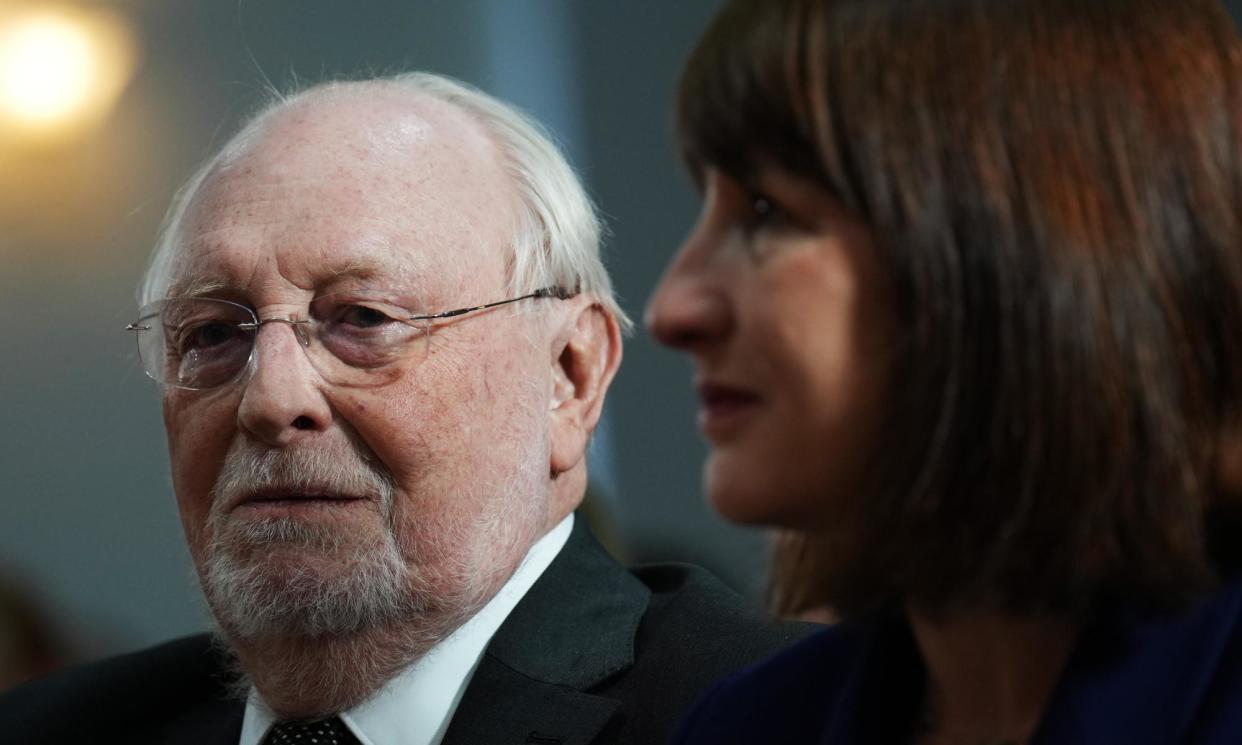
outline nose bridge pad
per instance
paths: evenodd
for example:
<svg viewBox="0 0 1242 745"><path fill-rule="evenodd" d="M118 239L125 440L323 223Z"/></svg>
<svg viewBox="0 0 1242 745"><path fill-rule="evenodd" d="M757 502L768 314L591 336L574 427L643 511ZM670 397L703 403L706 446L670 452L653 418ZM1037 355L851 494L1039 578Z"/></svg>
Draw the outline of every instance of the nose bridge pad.
<svg viewBox="0 0 1242 745"><path fill-rule="evenodd" d="M312 321L305 319L299 319L295 316L288 318L275 317L260 320L252 325L254 332L251 355L248 364L251 376L256 372L260 361L258 338L262 325L272 323L281 323L289 326L293 332L296 339L306 354L313 368L318 372L318 368L312 358L309 350L311 333L310 328Z"/></svg>
<svg viewBox="0 0 1242 745"><path fill-rule="evenodd" d="M299 319L295 316L290 318L270 318L259 321L256 325L256 337L257 335L257 328L269 323L283 323L290 326L300 344L305 348L309 347L309 329L310 321L305 319Z"/></svg>
<svg viewBox="0 0 1242 745"><path fill-rule="evenodd" d="M304 349L309 348L310 343L309 332L309 326L310 322L307 320L302 320L290 319L289 324L293 330L296 337Z"/></svg>

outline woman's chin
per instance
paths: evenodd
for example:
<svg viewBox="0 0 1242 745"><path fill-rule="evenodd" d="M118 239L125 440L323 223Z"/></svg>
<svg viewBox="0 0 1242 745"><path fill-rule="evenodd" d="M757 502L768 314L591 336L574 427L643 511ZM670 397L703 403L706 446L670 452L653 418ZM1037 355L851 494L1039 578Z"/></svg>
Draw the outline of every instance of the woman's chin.
<svg viewBox="0 0 1242 745"><path fill-rule="evenodd" d="M780 457L770 452L760 453L748 448L727 447L711 449L704 466L703 479L707 501L716 512L730 522L743 525L769 526L802 530L818 530L841 519L840 511L850 503L849 495L858 492L844 488L840 481L845 474L808 463L806 457Z"/></svg>
<svg viewBox="0 0 1242 745"><path fill-rule="evenodd" d="M707 500L715 512L730 522L743 525L783 525L786 510L782 507L782 495L779 486L769 474L751 464L740 462L736 453L721 453L713 450L704 467L704 483Z"/></svg>

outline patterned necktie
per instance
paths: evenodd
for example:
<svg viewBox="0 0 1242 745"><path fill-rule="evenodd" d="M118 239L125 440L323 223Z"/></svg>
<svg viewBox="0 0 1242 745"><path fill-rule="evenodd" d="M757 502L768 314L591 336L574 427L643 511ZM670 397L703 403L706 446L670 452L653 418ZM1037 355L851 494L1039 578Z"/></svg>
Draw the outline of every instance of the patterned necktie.
<svg viewBox="0 0 1242 745"><path fill-rule="evenodd" d="M339 718L335 717L329 719L310 722L282 722L274 725L263 740L261 745L360 745L360 741L354 736Z"/></svg>

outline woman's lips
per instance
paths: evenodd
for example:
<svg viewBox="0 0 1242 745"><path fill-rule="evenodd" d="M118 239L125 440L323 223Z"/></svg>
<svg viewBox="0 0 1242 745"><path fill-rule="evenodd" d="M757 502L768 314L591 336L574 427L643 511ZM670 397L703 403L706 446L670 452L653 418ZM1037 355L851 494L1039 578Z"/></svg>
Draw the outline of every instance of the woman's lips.
<svg viewBox="0 0 1242 745"><path fill-rule="evenodd" d="M754 392L734 386L710 382L697 385L700 401L698 421L700 428L708 439L715 441L728 436L742 426L756 411L761 401L760 397Z"/></svg>

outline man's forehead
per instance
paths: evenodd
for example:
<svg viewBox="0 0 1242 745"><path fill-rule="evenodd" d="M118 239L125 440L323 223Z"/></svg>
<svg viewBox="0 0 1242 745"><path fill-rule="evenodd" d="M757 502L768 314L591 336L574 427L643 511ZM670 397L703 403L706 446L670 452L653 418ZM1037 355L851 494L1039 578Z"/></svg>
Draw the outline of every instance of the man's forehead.
<svg viewBox="0 0 1242 745"><path fill-rule="evenodd" d="M407 209L390 209L386 217L416 216L421 212L434 213L436 222L426 229L492 222L500 215L511 220L519 205L519 196L499 148L479 123L457 107L416 92L392 89L392 84L358 83L321 92L287 105L264 117L239 151L221 162L208 176L191 205L191 214L244 201L249 211L262 210L263 201L281 196L275 192L297 187L306 212L314 214L326 201L332 203L332 212L348 219L351 212L364 213L373 202L388 202Z"/></svg>
<svg viewBox="0 0 1242 745"><path fill-rule="evenodd" d="M293 168L339 156L366 161L378 158L389 161L406 157L428 166L457 162L469 168L498 163L496 146L481 125L458 107L418 92L405 90L391 83L365 82L344 85L321 90L278 108L262 119L250 140L234 160L242 158L268 163L269 167L285 166Z"/></svg>
<svg viewBox="0 0 1242 745"><path fill-rule="evenodd" d="M516 190L504 170L497 148L461 112L438 102L355 94L324 97L278 112L251 143L210 174L194 198L181 227L182 255L173 290L194 290L220 283L221 269L235 264L240 253L245 264L273 252L277 262L292 256L315 265L299 269L306 284L348 278L444 275L444 262L506 265L517 203Z"/></svg>
<svg viewBox="0 0 1242 745"><path fill-rule="evenodd" d="M419 298L433 295L450 283L450 278L444 268L426 263L411 263L396 269L391 261L380 259L356 258L346 262L334 264L326 262L318 266L315 274L309 277L304 288L309 291L331 291L349 288L373 288ZM195 260L197 255L191 254L170 285L167 293L168 297L245 296L263 287L254 287L249 277L236 275L224 267L216 267L208 260Z"/></svg>

